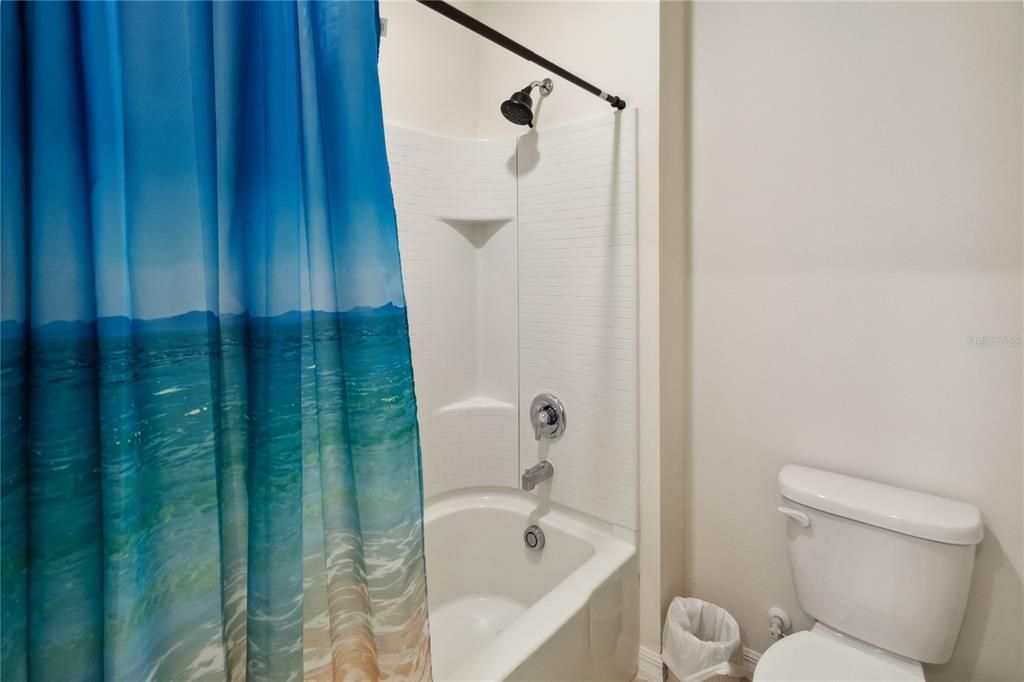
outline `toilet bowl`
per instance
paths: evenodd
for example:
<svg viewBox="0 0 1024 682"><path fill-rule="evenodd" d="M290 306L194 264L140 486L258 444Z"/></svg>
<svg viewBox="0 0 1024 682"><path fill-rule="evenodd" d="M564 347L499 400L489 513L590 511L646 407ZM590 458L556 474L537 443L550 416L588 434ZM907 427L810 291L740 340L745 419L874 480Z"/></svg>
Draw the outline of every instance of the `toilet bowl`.
<svg viewBox="0 0 1024 682"><path fill-rule="evenodd" d="M884 682L925 681L921 663L885 651L844 635L820 623L816 623L811 630L796 633L781 640L769 648L758 661L753 678L753 682Z"/></svg>
<svg viewBox="0 0 1024 682"><path fill-rule="evenodd" d="M981 512L973 505L870 481L801 466L788 465L779 472L779 484L784 504L777 509L785 516L790 565L800 607L816 621L811 630L784 637L765 651L755 669L754 682L821 682L844 681L870 682L924 680L922 663L944 664L950 660L966 607L977 544L983 539Z"/></svg>

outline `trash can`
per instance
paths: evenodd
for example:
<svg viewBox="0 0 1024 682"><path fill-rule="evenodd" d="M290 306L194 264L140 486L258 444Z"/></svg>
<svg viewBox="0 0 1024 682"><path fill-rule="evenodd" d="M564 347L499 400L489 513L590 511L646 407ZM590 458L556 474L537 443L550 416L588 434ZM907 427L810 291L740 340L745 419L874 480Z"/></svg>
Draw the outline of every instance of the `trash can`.
<svg viewBox="0 0 1024 682"><path fill-rule="evenodd" d="M677 597L670 603L663 631L662 658L669 671L669 679L673 682L702 682L717 677L742 677L747 673L733 662L740 649L740 630L735 618L724 609L716 605L699 599Z"/></svg>

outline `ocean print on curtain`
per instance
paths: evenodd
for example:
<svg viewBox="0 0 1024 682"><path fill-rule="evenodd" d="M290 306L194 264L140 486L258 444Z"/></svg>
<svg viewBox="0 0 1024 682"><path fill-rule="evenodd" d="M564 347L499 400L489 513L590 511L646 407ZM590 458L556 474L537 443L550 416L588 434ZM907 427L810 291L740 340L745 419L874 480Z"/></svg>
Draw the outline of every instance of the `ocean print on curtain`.
<svg viewBox="0 0 1024 682"><path fill-rule="evenodd" d="M422 534L422 497L418 433L394 212L385 149L377 66L378 8L371 2L148 3L5 3L2 10L2 646L3 680L353 680L430 678L430 665Z"/></svg>

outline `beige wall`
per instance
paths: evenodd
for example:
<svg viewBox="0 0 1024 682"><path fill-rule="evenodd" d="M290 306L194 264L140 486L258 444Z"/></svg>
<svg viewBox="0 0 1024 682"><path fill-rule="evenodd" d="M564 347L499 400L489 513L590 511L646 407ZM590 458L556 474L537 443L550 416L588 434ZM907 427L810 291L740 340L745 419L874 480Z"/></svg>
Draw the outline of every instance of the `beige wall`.
<svg viewBox="0 0 1024 682"><path fill-rule="evenodd" d="M776 485L777 470L787 461L817 466L969 501L982 508L986 526L964 626L952 663L927 670L930 680L1023 680L1022 519L1022 351L1019 345L973 348L969 336L1022 336L1022 4L702 3L693 8L690 42L692 304L691 438L687 480L689 592L721 604L737 615L750 648L767 648L767 608L782 605L806 628L791 585Z"/></svg>
<svg viewBox="0 0 1024 682"><path fill-rule="evenodd" d="M481 42L478 37L446 18L410 0L381 0L380 15L387 20L387 34L381 39L379 61L383 111L388 124L439 135L469 138L476 137L479 76L477 61ZM469 13L476 3L459 1L452 4Z"/></svg>

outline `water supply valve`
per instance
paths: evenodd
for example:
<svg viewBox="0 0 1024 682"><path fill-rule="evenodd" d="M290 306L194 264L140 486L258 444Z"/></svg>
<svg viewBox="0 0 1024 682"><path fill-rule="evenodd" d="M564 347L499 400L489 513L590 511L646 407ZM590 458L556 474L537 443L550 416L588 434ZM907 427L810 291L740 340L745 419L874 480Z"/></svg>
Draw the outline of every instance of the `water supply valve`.
<svg viewBox="0 0 1024 682"><path fill-rule="evenodd" d="M769 620L769 627L768 631L769 637L773 640L777 640L783 638L791 627L791 621L789 615L782 609L778 607L773 607L768 610Z"/></svg>

